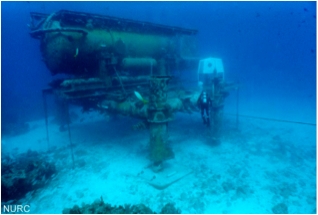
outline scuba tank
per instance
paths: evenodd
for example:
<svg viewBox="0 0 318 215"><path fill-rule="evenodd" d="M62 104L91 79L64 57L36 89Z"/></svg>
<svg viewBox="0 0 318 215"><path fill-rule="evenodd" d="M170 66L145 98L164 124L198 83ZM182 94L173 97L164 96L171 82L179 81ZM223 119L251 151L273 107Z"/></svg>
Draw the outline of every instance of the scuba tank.
<svg viewBox="0 0 318 215"><path fill-rule="evenodd" d="M203 104L207 103L207 93L204 91L202 95L202 103L205 103Z"/></svg>

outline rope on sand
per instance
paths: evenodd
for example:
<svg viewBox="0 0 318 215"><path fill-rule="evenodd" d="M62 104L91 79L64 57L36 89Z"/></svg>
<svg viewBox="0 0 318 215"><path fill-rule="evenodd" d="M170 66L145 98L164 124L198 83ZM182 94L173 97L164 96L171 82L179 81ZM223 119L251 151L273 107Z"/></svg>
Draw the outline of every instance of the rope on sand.
<svg viewBox="0 0 318 215"><path fill-rule="evenodd" d="M241 114L238 116L248 118L258 119L271 121L282 122L288 123L301 124L305 125L316 126L316 123L301 122L297 121L285 120L270 118L262 117L253 116L245 115L241 115ZM226 114L229 115L235 115L236 117L236 114Z"/></svg>

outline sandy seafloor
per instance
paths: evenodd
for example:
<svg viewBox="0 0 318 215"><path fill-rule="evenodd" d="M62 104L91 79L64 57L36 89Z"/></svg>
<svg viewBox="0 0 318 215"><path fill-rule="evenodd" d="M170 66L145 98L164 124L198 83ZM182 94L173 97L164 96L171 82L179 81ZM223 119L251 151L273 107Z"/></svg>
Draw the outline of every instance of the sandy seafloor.
<svg viewBox="0 0 318 215"><path fill-rule="evenodd" d="M143 181L138 175L149 163L147 156L147 147L149 135L147 130L135 131L131 127L139 121L124 116L106 117L93 112L80 115L71 125L71 134L74 145L75 169L72 169L72 162L69 142L68 131L60 132L58 125L54 124L50 118L49 122L50 145L54 150L48 154L48 160L55 163L59 174L45 187L21 199L18 203L30 205L31 213L61 213L63 209L72 207L76 204L81 206L83 202L91 204L102 196L104 202L114 205L135 204L143 203L158 213L165 204L171 202L184 213L273 213L272 208L277 205L282 203L288 206L288 213L316 213L316 126L277 122L244 118L240 118L239 129L236 129L235 117L224 114L224 123L223 134L220 144L216 145L211 144L208 130L202 123L199 113L188 114L182 113L175 114L175 120L169 123L170 145L174 152L175 158L167 161L166 165L182 165L194 172L163 190L158 190ZM46 154L47 146L44 120L29 122L31 128L29 132L18 136L2 138L2 154L15 154L25 152L29 149L40 151Z"/></svg>

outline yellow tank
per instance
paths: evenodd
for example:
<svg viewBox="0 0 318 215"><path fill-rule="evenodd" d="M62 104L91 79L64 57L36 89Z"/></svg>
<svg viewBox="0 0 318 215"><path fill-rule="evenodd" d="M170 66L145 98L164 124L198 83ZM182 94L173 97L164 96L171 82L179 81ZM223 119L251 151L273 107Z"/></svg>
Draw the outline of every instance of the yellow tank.
<svg viewBox="0 0 318 215"><path fill-rule="evenodd" d="M194 44L189 44L186 38L196 34L196 31L182 28L159 25L151 23L85 13L81 13L63 10L49 15L36 13L32 13L31 36L40 39L43 59L47 66L53 74L61 73L65 73L91 76L95 76L106 71L108 67L115 67L122 70L127 70L140 69L153 63L154 69L157 65L157 61L164 59L170 62L174 62L184 56L191 57L190 51ZM101 60L106 68L100 68Z"/></svg>

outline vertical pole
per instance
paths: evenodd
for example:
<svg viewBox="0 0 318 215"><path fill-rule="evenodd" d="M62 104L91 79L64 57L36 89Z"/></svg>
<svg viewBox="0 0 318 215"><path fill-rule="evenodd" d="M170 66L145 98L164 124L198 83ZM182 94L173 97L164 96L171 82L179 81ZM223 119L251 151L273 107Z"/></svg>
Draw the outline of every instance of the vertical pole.
<svg viewBox="0 0 318 215"><path fill-rule="evenodd" d="M150 64L150 76L154 75L153 74L153 61L151 59Z"/></svg>
<svg viewBox="0 0 318 215"><path fill-rule="evenodd" d="M48 125L48 119L47 108L46 93L44 89L42 92L44 107L45 120L46 130L46 136L47 140L48 152L50 149L49 145L49 140Z"/></svg>
<svg viewBox="0 0 318 215"><path fill-rule="evenodd" d="M67 111L67 124L69 139L71 152L72 160L72 166L73 170L75 168L74 161L74 157L73 148L71 136L70 127L70 117L69 110L69 106L68 101L66 105Z"/></svg>
<svg viewBox="0 0 318 215"><path fill-rule="evenodd" d="M238 131L239 127L239 87L237 87L236 90L236 128Z"/></svg>

